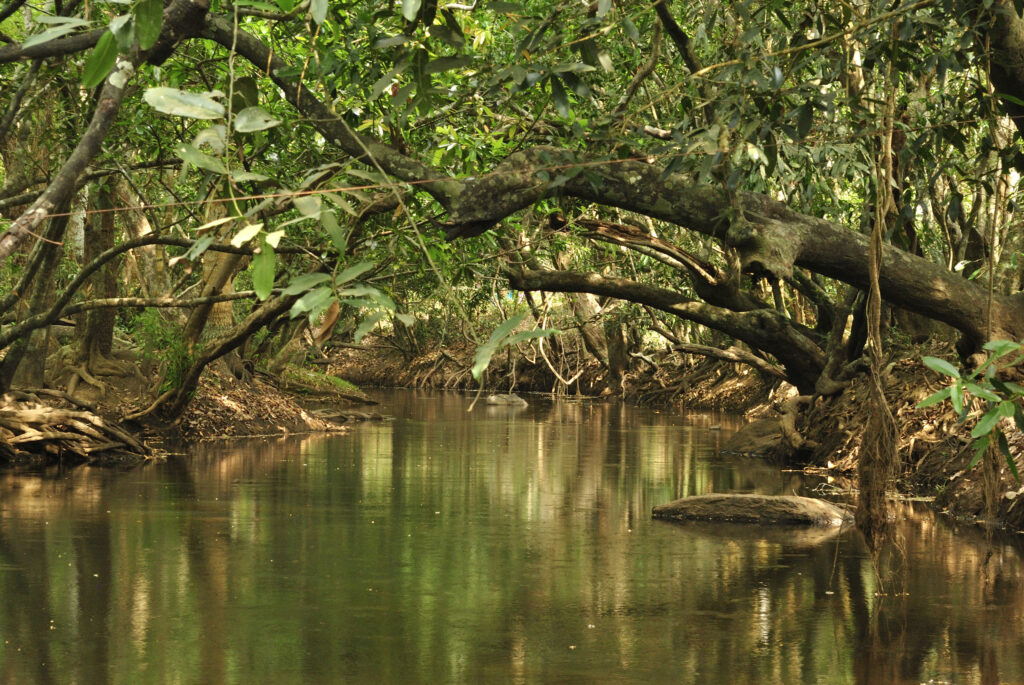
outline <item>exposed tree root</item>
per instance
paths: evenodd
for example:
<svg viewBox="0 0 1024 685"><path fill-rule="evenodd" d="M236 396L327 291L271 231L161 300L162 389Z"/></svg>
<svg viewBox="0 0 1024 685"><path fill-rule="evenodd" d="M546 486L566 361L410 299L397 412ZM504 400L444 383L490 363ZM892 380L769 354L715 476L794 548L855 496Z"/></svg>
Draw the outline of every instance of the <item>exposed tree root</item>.
<svg viewBox="0 0 1024 685"><path fill-rule="evenodd" d="M137 459L147 456L150 451L133 436L108 422L90 410L54 407L32 399L25 393L9 393L0 397L0 458L6 461L19 460L31 461L55 457L72 461L91 461L128 458Z"/></svg>

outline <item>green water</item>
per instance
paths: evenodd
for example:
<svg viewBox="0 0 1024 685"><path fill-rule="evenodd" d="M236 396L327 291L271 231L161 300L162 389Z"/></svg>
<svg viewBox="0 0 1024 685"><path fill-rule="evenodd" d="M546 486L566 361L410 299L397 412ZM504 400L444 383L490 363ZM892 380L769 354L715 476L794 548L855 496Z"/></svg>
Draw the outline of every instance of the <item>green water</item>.
<svg viewBox="0 0 1024 685"><path fill-rule="evenodd" d="M124 473L90 468L43 476L0 475L0 683L755 683L1024 682L1024 567L1017 541L987 541L974 530L955 532L928 513L902 507L901 558L885 553L879 579L855 531L833 536L770 535L740 527L683 526L649 520L650 506L687 494L721 491L788 493L815 485L755 461L717 457L717 446L738 424L735 420L661 413L613 404L535 400L526 410L478 407L468 415L468 397L395 392L379 396L394 421L360 425L344 436L206 444L187 456Z"/></svg>

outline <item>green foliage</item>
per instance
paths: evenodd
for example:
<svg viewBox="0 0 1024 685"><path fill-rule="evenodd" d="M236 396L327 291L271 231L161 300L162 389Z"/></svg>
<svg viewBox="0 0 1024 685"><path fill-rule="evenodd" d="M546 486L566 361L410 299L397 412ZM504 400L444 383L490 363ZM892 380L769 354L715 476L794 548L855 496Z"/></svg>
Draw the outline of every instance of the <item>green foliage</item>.
<svg viewBox="0 0 1024 685"><path fill-rule="evenodd" d="M965 375L947 361L938 358L926 356L922 360L924 364L934 371L953 379L952 384L936 392L918 404L918 408L925 408L948 400L962 421L966 420L971 408L973 397L984 403L984 411L977 421L971 433L973 441L974 455L968 467L973 468L989 448L996 448L1003 454L1008 468L1019 482L1020 476L1005 435L998 425L1002 418L1013 418L1018 430L1024 431L1024 412L1021 405L1024 400L1024 386L996 378L1000 368L1013 367L1024 361L1024 344L1011 341L1000 340L987 343L983 348L990 353L982 365Z"/></svg>
<svg viewBox="0 0 1024 685"><path fill-rule="evenodd" d="M477 348L474 358L471 372L474 379L480 382L483 374L495 353L504 348L524 341L556 335L560 331L553 329L538 329L514 332L516 328L520 326L529 314L525 312L514 316L501 323L491 334L487 342Z"/></svg>
<svg viewBox="0 0 1024 685"><path fill-rule="evenodd" d="M146 309L136 316L130 327L130 333L139 345L141 350L141 358L146 361L160 363L164 380L159 389L161 393L174 388L180 387L193 359L181 334L180 327L170 326L158 309Z"/></svg>

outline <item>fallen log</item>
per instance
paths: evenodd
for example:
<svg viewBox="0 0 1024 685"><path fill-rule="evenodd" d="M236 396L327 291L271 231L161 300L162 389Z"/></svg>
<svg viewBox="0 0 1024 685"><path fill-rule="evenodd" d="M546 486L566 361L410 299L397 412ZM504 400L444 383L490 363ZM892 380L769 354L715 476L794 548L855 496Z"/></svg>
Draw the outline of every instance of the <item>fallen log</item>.
<svg viewBox="0 0 1024 685"><path fill-rule="evenodd" d="M653 507L652 518L662 519L714 521L738 523L794 525L840 526L853 521L852 517L846 510L826 501L812 498L795 496L771 496L751 494L711 494L684 498Z"/></svg>

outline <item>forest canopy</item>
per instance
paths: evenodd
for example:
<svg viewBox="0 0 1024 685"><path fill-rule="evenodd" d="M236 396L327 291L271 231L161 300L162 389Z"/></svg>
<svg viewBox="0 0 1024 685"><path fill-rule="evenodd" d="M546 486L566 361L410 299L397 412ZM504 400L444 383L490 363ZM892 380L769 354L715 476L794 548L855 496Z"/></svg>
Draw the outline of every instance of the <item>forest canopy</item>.
<svg viewBox="0 0 1024 685"><path fill-rule="evenodd" d="M614 376L631 360L621 352L635 334L654 335L678 352L734 359L791 382L804 392L836 393L864 368L874 286L884 303L873 318L914 338L951 326L965 359L993 339L1024 339L1019 191L1024 103L1024 19L1012 1L688 2L605 0L583 2L196 0L32 3L10 0L0 8L0 156L2 163L0 390L10 389L18 373L44 375L65 365L76 379L94 380L111 361L115 330L127 330L164 355L153 403L138 414L181 412L206 365L222 359L242 378L247 364L273 359L309 324L320 338L336 333L357 340L376 327L412 350L419 339L463 335L483 343L495 327L479 329L480 311L496 307L506 321L521 309L541 328L548 317L543 293L565 293L565 314L594 357ZM78 332L74 358L28 354L71 316Z"/></svg>

